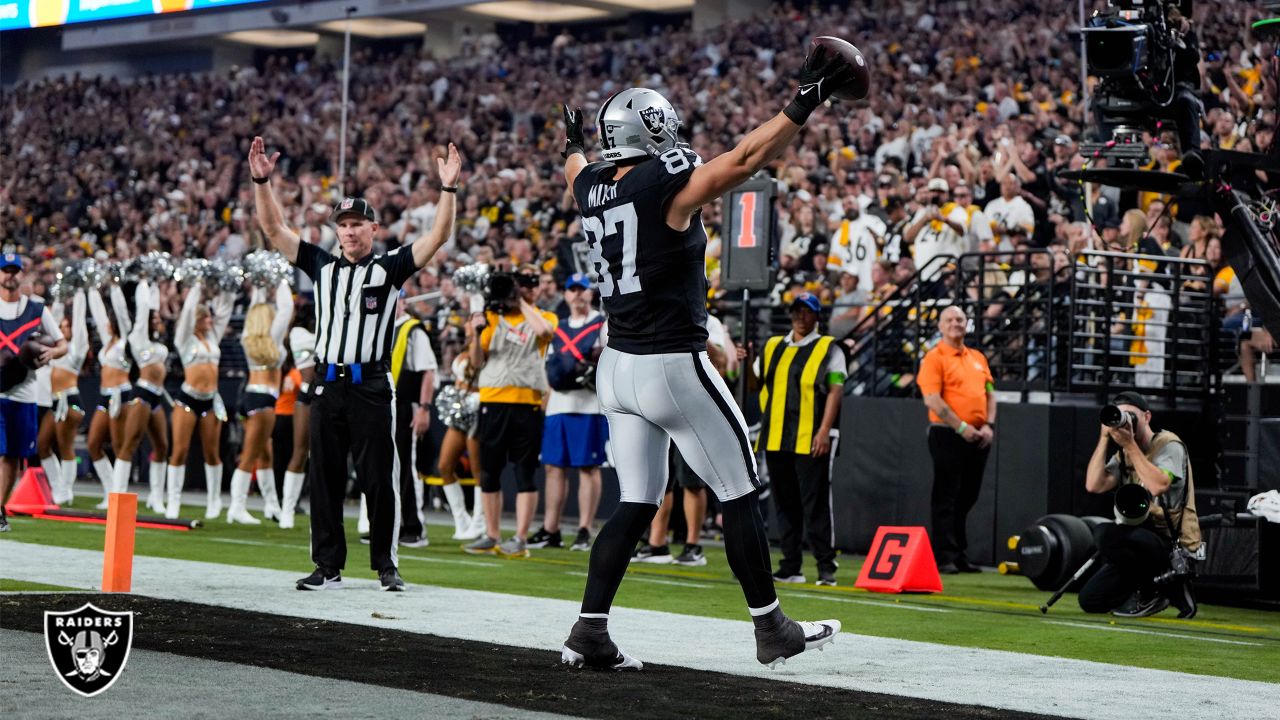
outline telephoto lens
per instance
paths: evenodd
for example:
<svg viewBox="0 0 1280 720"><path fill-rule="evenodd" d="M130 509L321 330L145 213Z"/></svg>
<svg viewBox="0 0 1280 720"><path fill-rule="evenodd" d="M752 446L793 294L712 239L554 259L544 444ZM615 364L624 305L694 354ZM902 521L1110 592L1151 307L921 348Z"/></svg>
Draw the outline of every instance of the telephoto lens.
<svg viewBox="0 0 1280 720"><path fill-rule="evenodd" d="M1136 426L1137 419L1135 414L1131 412L1122 410L1117 405L1105 405L1100 412L1100 419L1102 424L1112 428L1118 428L1127 424L1132 427Z"/></svg>
<svg viewBox="0 0 1280 720"><path fill-rule="evenodd" d="M1127 483L1120 486L1116 491L1114 508L1115 521L1119 524L1131 526L1141 525L1148 517L1153 499L1151 494L1143 485L1136 483Z"/></svg>

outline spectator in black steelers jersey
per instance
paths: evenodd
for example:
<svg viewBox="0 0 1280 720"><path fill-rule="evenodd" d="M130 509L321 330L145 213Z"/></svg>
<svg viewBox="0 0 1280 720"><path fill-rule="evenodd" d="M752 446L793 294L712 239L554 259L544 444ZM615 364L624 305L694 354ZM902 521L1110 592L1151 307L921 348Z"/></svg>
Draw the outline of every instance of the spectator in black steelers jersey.
<svg viewBox="0 0 1280 720"><path fill-rule="evenodd" d="M814 270L813 258L818 253L817 249L820 245L825 246L827 242L827 236L818 225L817 215L811 202L806 201L800 208L795 217L794 235L790 238L788 245L799 253L798 268L804 272L810 272Z"/></svg>

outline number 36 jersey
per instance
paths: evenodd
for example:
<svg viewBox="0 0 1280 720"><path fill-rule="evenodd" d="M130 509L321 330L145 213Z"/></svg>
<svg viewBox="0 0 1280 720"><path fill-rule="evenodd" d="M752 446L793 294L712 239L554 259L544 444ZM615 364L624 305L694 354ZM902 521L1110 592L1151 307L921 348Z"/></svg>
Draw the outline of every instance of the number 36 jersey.
<svg viewBox="0 0 1280 720"><path fill-rule="evenodd" d="M706 304L708 285L705 269L706 233L698 211L685 231L672 230L666 223L666 209L672 198L686 185L695 167L702 162L695 153L685 148L675 148L655 158L643 160L617 180L618 166L608 161L588 164L575 179L573 193L581 214L582 229L589 246L589 260L609 323L609 347L632 354L701 352L707 348Z"/></svg>

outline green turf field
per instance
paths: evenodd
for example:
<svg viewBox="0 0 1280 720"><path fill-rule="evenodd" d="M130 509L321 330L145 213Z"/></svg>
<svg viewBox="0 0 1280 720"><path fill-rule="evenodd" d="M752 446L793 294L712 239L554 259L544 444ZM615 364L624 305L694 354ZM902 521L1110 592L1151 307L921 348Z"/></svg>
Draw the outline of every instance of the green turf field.
<svg viewBox="0 0 1280 720"><path fill-rule="evenodd" d="M1194 621L1177 620L1172 610L1152 618L1129 621L1083 614L1069 594L1044 617L1036 608L1048 598L1025 579L994 574L944 576L945 591L937 595L882 595L852 588L862 557L843 556L838 577L841 587L779 586L784 608L793 618L839 618L847 631L879 636L1073 658L1271 682L1280 677L1280 613L1203 605ZM449 537L453 527L431 526L429 548L400 548L401 573L406 582L571 600L579 599L585 581L588 553L536 549L528 560L469 556ZM300 577L310 572L306 518L300 515L298 529L285 532L271 525L248 527L216 521L204 529L187 532L138 529L136 554L296 571ZM741 594L729 571L721 548L707 547L707 567L636 565L631 570L616 600L620 606L732 619L746 619ZM104 526L11 517L14 531L0 538L86 549L102 549ZM349 557L347 576L375 578L367 568L367 549L357 541L353 523L348 527ZM49 588L0 579L0 591ZM204 509L192 506L184 516L199 517ZM86 497L75 506L90 508L96 499Z"/></svg>

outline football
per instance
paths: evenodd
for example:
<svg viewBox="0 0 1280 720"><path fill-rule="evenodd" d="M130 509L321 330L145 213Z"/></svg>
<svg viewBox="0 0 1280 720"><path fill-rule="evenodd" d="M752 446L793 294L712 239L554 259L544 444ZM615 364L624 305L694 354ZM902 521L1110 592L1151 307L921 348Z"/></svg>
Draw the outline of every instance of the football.
<svg viewBox="0 0 1280 720"><path fill-rule="evenodd" d="M835 90L832 94L833 98L848 101L859 100L866 97L870 88L870 76L868 64L860 51L852 44L840 38L829 36L815 36L812 41L814 45L821 45L827 48L828 52L838 54L844 57L854 71L853 79L842 87Z"/></svg>

